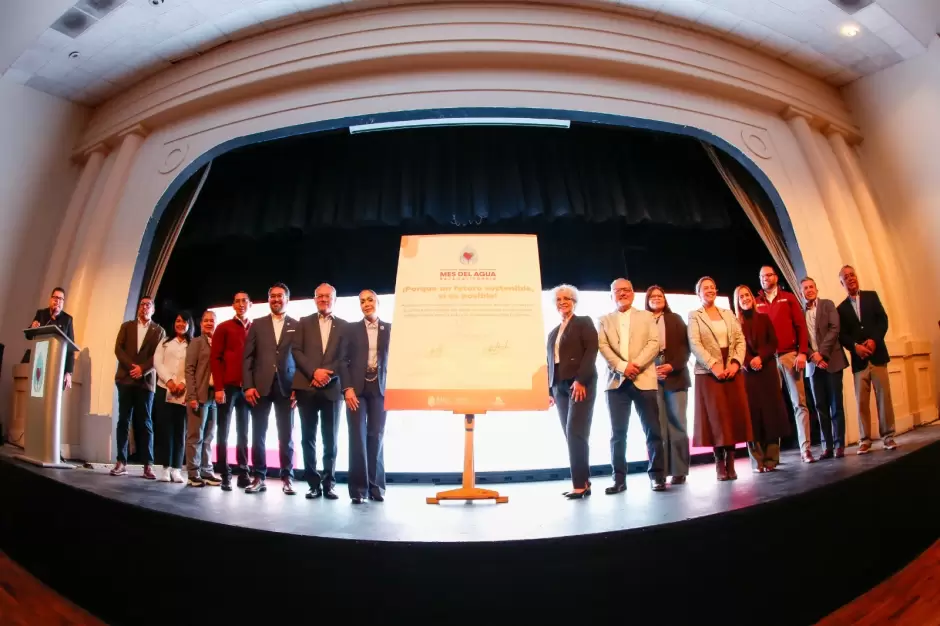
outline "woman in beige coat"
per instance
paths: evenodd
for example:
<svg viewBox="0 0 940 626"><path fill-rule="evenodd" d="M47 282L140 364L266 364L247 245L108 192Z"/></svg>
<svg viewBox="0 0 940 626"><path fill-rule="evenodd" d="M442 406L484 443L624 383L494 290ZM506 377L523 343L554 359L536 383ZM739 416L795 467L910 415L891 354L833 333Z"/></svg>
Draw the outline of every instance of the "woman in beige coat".
<svg viewBox="0 0 940 626"><path fill-rule="evenodd" d="M744 379L739 373L745 357L745 341L740 324L732 311L719 308L715 303L718 288L711 277L702 277L695 287L703 306L689 314L688 328L690 347L695 359L694 445L714 447L717 476L720 481L737 479L734 464L735 444L751 441L753 437Z"/></svg>

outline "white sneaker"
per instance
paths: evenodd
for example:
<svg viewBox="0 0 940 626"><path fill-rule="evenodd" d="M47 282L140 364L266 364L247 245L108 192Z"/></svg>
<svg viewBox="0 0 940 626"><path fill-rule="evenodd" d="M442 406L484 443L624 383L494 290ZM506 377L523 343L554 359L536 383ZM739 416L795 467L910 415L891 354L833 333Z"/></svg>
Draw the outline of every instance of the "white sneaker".
<svg viewBox="0 0 940 626"><path fill-rule="evenodd" d="M174 483L185 483L184 479L182 478L180 469L173 468L170 472L171 480Z"/></svg>
<svg viewBox="0 0 940 626"><path fill-rule="evenodd" d="M172 482L172 477L170 468L164 468L160 480L162 482Z"/></svg>

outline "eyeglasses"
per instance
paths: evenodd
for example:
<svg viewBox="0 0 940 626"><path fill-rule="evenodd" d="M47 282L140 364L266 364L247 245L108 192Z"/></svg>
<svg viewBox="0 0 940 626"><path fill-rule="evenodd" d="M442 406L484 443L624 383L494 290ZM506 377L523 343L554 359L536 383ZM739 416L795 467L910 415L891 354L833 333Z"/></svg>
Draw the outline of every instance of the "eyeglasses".
<svg viewBox="0 0 940 626"><path fill-rule="evenodd" d="M61 296L52 296L51 299L55 301L57 301L64 302L65 298Z"/></svg>
<svg viewBox="0 0 940 626"><path fill-rule="evenodd" d="M612 290L614 291L613 292L618 294L621 293L632 293L635 291L631 288L617 288Z"/></svg>

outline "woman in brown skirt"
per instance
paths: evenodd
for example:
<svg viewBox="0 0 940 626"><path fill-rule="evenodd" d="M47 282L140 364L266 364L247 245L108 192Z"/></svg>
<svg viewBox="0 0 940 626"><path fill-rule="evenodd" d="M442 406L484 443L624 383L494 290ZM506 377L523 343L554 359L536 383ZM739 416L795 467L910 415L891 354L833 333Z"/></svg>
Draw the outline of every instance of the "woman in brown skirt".
<svg viewBox="0 0 940 626"><path fill-rule="evenodd" d="M745 338L746 350L744 365L746 388L754 437L748 446L753 472L760 473L775 470L779 460L779 439L789 435L789 421L781 392L781 382L776 365L777 340L772 322L767 315L756 312L754 295L747 286L742 285L736 288L733 299L736 313Z"/></svg>
<svg viewBox="0 0 940 626"><path fill-rule="evenodd" d="M737 479L734 464L734 452L736 444L753 440L749 409L743 377L738 374L745 357L745 343L740 325L732 311L716 307L717 285L711 277L703 277L697 282L696 291L703 306L689 315L688 331L691 350L695 358L695 420L693 442L695 446L709 446L714 448L717 476L720 481Z"/></svg>

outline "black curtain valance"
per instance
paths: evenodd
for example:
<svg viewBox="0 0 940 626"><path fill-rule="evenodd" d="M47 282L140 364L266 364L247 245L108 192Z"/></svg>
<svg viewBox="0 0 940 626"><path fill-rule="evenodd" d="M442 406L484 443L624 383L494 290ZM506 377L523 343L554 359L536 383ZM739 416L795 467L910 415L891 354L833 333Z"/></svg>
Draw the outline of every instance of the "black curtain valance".
<svg viewBox="0 0 940 626"><path fill-rule="evenodd" d="M536 217L546 219L575 218L592 223L663 224L686 228L723 229L730 225L729 211L741 211L699 145L689 138L642 131L576 126L569 129L518 127L469 127L416 129L349 135L347 131L301 137L249 147L218 157L179 240L179 246L197 245L235 236L257 237L294 230L309 232L316 229L439 224L497 223L509 219Z"/></svg>

